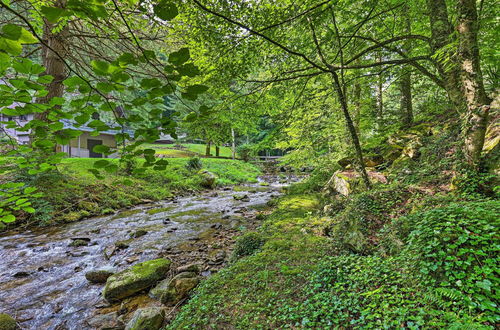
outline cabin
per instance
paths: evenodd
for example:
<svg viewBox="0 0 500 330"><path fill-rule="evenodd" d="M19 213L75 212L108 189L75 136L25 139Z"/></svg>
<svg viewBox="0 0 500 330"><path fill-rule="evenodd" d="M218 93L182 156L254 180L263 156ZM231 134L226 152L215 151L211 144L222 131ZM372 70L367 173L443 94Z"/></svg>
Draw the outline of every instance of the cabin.
<svg viewBox="0 0 500 330"><path fill-rule="evenodd" d="M113 148L117 148L116 135L120 132L114 130L104 131L100 131L98 135L91 135L95 130L84 125L76 128L73 123L67 120L61 120L64 129L69 129L81 131L82 133L79 137L71 140L69 144L65 145L58 145L56 148L58 152L65 152L69 157L88 158L118 158L118 153L107 155L94 152L93 149L96 145L104 145ZM19 144L28 144L30 140L30 131L19 131L11 128L7 128L5 124L0 124L4 133L11 139L15 140ZM33 114L28 115L18 116L15 117L0 115L0 121L15 121L19 126L23 126L33 119Z"/></svg>

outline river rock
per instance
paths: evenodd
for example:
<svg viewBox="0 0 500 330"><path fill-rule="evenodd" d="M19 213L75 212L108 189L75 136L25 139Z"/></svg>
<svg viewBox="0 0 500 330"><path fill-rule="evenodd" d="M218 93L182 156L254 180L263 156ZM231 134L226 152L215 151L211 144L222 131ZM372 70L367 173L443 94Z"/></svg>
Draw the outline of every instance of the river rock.
<svg viewBox="0 0 500 330"><path fill-rule="evenodd" d="M101 269L91 270L86 273L85 276L88 281L94 283L106 283L107 279L115 273L114 269L112 268L104 268L106 269Z"/></svg>
<svg viewBox="0 0 500 330"><path fill-rule="evenodd" d="M118 318L119 316L117 312L113 312L111 313L98 315L89 320L89 324L93 329L108 330L113 330L124 329L124 325L122 321Z"/></svg>
<svg viewBox="0 0 500 330"><path fill-rule="evenodd" d="M202 178L202 180L200 184L202 187L210 189L214 189L216 187L217 183L217 179L218 179L216 175L206 170L201 170L199 173L199 174Z"/></svg>
<svg viewBox="0 0 500 330"><path fill-rule="evenodd" d="M130 244L132 241L132 239L128 239L130 240L124 240L115 242L115 247L119 249L125 249L129 248Z"/></svg>
<svg viewBox="0 0 500 330"><path fill-rule="evenodd" d="M16 321L9 315L4 313L0 313L0 330L13 330L20 329L18 326Z"/></svg>
<svg viewBox="0 0 500 330"><path fill-rule="evenodd" d="M132 318L126 326L125 330L156 330L161 328L165 316L165 312L163 308L152 307L150 308L143 308L139 309L134 313Z"/></svg>
<svg viewBox="0 0 500 330"><path fill-rule="evenodd" d="M200 264L194 263L190 264L189 264L178 267L176 270L177 273L189 272L197 274L200 272Z"/></svg>
<svg viewBox="0 0 500 330"><path fill-rule="evenodd" d="M250 199L248 195L246 194L242 195L233 195L233 197L235 200L242 201L250 201Z"/></svg>
<svg viewBox="0 0 500 330"><path fill-rule="evenodd" d="M143 236L147 234L149 232L143 229L139 229L129 235L131 236L129 237L134 238L138 238Z"/></svg>
<svg viewBox="0 0 500 330"><path fill-rule="evenodd" d="M162 303L168 306L173 306L186 297L190 291L198 285L199 279L195 273L191 272L184 272L177 275L170 280L164 280L161 282L154 288L150 292L150 297L157 299Z"/></svg>
<svg viewBox="0 0 500 330"><path fill-rule="evenodd" d="M107 280L103 293L104 298L110 302L114 302L135 294L136 293L152 286L157 282L165 278L170 267L172 261L162 258L158 259L142 262L109 277Z"/></svg>
<svg viewBox="0 0 500 330"><path fill-rule="evenodd" d="M81 239L75 239L68 245L71 247L78 247L87 246L89 242L89 241Z"/></svg>

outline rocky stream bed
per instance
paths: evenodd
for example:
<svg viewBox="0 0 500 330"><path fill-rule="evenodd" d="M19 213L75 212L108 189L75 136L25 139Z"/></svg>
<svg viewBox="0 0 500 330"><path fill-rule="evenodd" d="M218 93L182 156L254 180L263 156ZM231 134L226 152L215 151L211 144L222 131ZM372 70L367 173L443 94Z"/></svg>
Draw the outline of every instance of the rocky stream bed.
<svg viewBox="0 0 500 330"><path fill-rule="evenodd" d="M167 281L180 273L181 278L190 273L197 281L216 272L228 262L235 238L244 228L249 229L257 227L259 223L257 214L265 209L267 201L280 194L281 188L296 178L291 178L286 182L275 177L266 177L258 183L207 191L196 195L179 197L169 200L142 205L108 216L92 218L56 227L38 228L21 232L12 231L0 234L0 312L11 315L22 329L123 329L131 320L138 309L146 311L160 311L166 322L174 316L183 299L167 305L148 294L149 289L110 303L103 296L104 283L94 283L88 281L89 272L102 269L114 274L146 261L162 258L169 260ZM98 282L104 282L109 275L104 274L104 279L97 279Z"/></svg>

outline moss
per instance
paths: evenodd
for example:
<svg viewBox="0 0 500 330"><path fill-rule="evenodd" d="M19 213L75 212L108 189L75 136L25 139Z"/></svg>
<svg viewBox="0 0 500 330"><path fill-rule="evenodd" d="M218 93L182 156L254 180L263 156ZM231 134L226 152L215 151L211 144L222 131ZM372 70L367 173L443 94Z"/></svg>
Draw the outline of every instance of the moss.
<svg viewBox="0 0 500 330"><path fill-rule="evenodd" d="M138 209L134 209L136 210L129 210L123 211L119 213L114 217L112 218L116 219L129 217L142 212L142 210Z"/></svg>
<svg viewBox="0 0 500 330"><path fill-rule="evenodd" d="M173 209L175 207L164 207L162 208L152 209L147 211L146 213L150 215L154 215L158 213L168 212L169 211Z"/></svg>
<svg viewBox="0 0 500 330"><path fill-rule="evenodd" d="M62 216L61 219L66 222L72 222L80 220L82 217L80 212L75 211L73 212L69 212Z"/></svg>
<svg viewBox="0 0 500 330"><path fill-rule="evenodd" d="M19 329L15 320L9 315L4 313L0 313L0 330L14 330Z"/></svg>
<svg viewBox="0 0 500 330"><path fill-rule="evenodd" d="M153 285L157 282L165 278L172 262L166 259L161 258L140 263L135 265L130 268L109 277L103 292L105 299L111 302L118 301L132 295Z"/></svg>

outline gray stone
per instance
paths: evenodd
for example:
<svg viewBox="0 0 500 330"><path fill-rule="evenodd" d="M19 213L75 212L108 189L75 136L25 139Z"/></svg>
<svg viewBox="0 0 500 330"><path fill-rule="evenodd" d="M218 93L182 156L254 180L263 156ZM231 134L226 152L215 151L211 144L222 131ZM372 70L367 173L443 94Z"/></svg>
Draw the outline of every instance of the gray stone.
<svg viewBox="0 0 500 330"><path fill-rule="evenodd" d="M190 272L197 274L200 272L200 264L192 263L194 264L189 264L181 266L176 269L177 273Z"/></svg>
<svg viewBox="0 0 500 330"><path fill-rule="evenodd" d="M150 307L152 308L146 308L138 309L133 315L132 319L128 323L125 330L154 330L161 329L164 320L165 312L163 308Z"/></svg>
<svg viewBox="0 0 500 330"><path fill-rule="evenodd" d="M97 269L88 271L85 275L86 279L90 282L95 283L106 283L107 279L115 273L115 270L112 268L105 268L101 269Z"/></svg>
<svg viewBox="0 0 500 330"><path fill-rule="evenodd" d="M162 303L168 306L175 306L179 302L188 296L189 292L198 285L199 279L195 273L189 272L184 272L177 275L173 278L169 280L164 280L161 282L154 288L150 292L150 296L158 300Z"/></svg>

